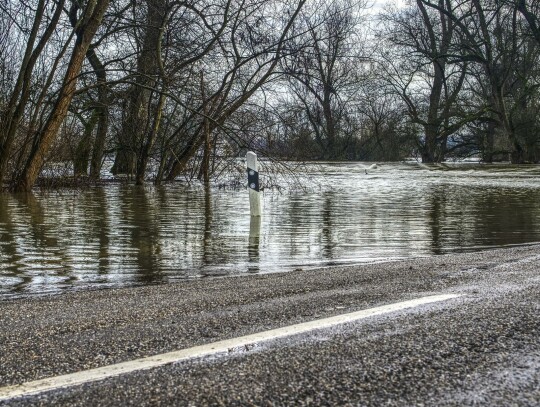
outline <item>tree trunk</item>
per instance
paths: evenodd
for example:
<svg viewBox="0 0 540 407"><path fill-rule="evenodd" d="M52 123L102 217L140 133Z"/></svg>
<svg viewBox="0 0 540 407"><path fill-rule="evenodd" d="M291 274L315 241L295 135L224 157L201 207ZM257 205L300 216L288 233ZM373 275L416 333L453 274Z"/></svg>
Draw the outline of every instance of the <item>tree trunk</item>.
<svg viewBox="0 0 540 407"><path fill-rule="evenodd" d="M95 72L97 78L98 88L98 104L96 107L98 118L97 130L92 151L90 166L90 177L94 179L99 179L102 165L106 139L109 126L109 90L107 86L107 76L105 67L99 59L93 48L90 48L86 54L87 58Z"/></svg>
<svg viewBox="0 0 540 407"><path fill-rule="evenodd" d="M55 30L63 10L65 0L61 0L58 4L49 24L45 29L36 46L35 45L45 10L45 0L40 0L36 8L36 12L33 23L26 46L25 52L14 89L12 93L8 104L9 108L5 113L0 116L0 188L5 180L13 143L27 104L30 97L33 71L36 64L48 41Z"/></svg>
<svg viewBox="0 0 540 407"><path fill-rule="evenodd" d="M522 164L525 160L523 149L515 133L515 129L513 127L508 115L508 110L504 98L504 91L503 86L498 84L496 76L491 82L492 86L493 98L498 118L499 125L504 131L511 145L510 160L513 164Z"/></svg>
<svg viewBox="0 0 540 407"><path fill-rule="evenodd" d="M138 185L143 185L144 183L145 176L148 163L150 157L150 153L153 147L158 134L161 123L162 115L165 102L165 94L161 93L158 104L155 114L154 123L152 127L151 133L148 137L142 150L140 154L139 161L137 166L136 183Z"/></svg>
<svg viewBox="0 0 540 407"><path fill-rule="evenodd" d="M212 148L210 137L211 135L208 114L209 116L209 110L207 106L208 102L206 98L205 83L204 78L204 74L202 71L201 74L200 79L201 95L204 106L203 110L204 114L204 123L203 127L204 137L204 143L203 158L201 164L200 171L198 175L198 179L201 180L202 179L205 185L208 186L210 182L210 159Z"/></svg>
<svg viewBox="0 0 540 407"><path fill-rule="evenodd" d="M495 131L496 131L496 120L490 120L487 125L487 131L484 138L482 153L482 160L486 163L493 163Z"/></svg>
<svg viewBox="0 0 540 407"><path fill-rule="evenodd" d="M92 134L99 119L99 114L97 109L92 112L91 118L84 124L84 130L82 138L77 146L75 153L74 160L74 176L88 176L88 166L92 143Z"/></svg>
<svg viewBox="0 0 540 407"><path fill-rule="evenodd" d="M331 90L329 85L325 84L323 103L322 108L325 122L326 144L326 152L324 152L325 158L332 160L338 158L336 152L336 127L333 113L331 103Z"/></svg>
<svg viewBox="0 0 540 407"><path fill-rule="evenodd" d="M118 147L114 165L112 170L113 174L122 174L135 175L137 171L137 165L143 151L148 143L145 136L152 137L153 130L150 124L150 108L153 90L156 85L159 72L159 58L158 51L160 47L160 40L165 19L167 6L166 0L146 0L147 10L144 39L142 45L142 49L137 61L137 78L130 91L126 116L122 126L120 137L120 143Z"/></svg>
<svg viewBox="0 0 540 407"><path fill-rule="evenodd" d="M204 142L203 159L202 159L200 171L198 176L199 180L203 180L204 184L210 184L210 160L212 152L212 145L210 137L211 136L208 124L208 120L205 120L204 131Z"/></svg>
<svg viewBox="0 0 540 407"><path fill-rule="evenodd" d="M67 114L69 106L76 90L77 77L82 67L86 53L108 6L109 0L94 0L89 2L81 18L81 22L77 29L77 37L62 85L58 97L48 118L43 128L38 135L39 139L32 149L22 173L16 182L14 190L18 191L27 191L31 190L35 183L42 167L45 161L45 158Z"/></svg>

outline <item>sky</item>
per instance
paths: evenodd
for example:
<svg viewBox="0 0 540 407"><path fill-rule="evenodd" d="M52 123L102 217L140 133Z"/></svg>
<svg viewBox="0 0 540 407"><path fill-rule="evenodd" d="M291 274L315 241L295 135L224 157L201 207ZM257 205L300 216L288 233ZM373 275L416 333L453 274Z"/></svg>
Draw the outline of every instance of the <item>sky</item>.
<svg viewBox="0 0 540 407"><path fill-rule="evenodd" d="M400 6L404 6L405 4L405 0L371 0L373 7L374 11L378 11L382 9L385 5L390 4Z"/></svg>

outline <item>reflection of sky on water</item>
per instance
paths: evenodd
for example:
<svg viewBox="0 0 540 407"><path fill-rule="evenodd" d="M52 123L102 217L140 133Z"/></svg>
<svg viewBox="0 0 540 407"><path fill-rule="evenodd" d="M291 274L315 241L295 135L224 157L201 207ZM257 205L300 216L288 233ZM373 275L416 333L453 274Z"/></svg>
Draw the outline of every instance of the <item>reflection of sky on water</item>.
<svg viewBox="0 0 540 407"><path fill-rule="evenodd" d="M324 164L312 167L305 181L314 184L306 191L264 192L264 214L261 224L250 224L247 191L208 190L171 185L162 188L115 185L83 191L42 192L31 195L0 195L0 293L57 291L65 288L165 282L180 278L226 275L253 272L272 272L321 265L354 263L401 257L420 256L481 248L540 241L540 167L480 166L434 166L385 164L366 173L362 164Z"/></svg>

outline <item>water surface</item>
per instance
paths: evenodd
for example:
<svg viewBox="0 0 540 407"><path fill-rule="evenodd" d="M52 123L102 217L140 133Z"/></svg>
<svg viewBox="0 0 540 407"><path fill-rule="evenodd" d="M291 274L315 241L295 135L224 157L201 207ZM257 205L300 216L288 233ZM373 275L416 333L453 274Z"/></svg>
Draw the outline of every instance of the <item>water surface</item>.
<svg viewBox="0 0 540 407"><path fill-rule="evenodd" d="M18 195L0 194L0 297L32 293L57 292L65 289L162 283L184 278L284 271L335 264L349 264L482 249L540 241L540 167L488 166L458 164L427 167L420 164L384 164L373 170L366 170L367 164L315 164L303 170L301 180L306 187L264 192L264 214L260 224L250 222L247 191L196 187L177 184L157 188L149 186L113 185L81 191L69 190Z"/></svg>

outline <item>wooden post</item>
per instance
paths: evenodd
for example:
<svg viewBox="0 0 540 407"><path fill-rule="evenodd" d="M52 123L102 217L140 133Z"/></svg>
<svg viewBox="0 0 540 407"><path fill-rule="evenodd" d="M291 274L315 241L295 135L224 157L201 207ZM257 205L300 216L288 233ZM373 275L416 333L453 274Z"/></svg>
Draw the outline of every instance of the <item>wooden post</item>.
<svg viewBox="0 0 540 407"><path fill-rule="evenodd" d="M260 199L259 178L257 158L256 153L249 151L246 156L246 160L248 177L248 183L250 206L250 212L251 216L261 216L261 204Z"/></svg>

